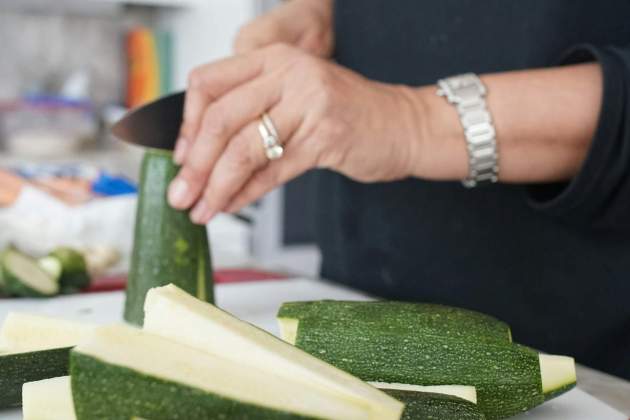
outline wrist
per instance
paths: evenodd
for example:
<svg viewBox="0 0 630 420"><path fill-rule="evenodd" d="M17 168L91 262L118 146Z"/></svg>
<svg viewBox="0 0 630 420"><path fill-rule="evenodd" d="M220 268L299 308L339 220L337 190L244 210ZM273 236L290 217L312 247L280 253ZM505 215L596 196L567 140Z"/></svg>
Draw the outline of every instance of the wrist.
<svg viewBox="0 0 630 420"><path fill-rule="evenodd" d="M456 109L445 100L436 94L437 90L436 86L430 85L417 88L409 88L410 97L414 104L416 125L415 134L410 135L412 163L409 172L411 176L431 180L460 180L466 178L468 174L468 157L463 130Z"/></svg>

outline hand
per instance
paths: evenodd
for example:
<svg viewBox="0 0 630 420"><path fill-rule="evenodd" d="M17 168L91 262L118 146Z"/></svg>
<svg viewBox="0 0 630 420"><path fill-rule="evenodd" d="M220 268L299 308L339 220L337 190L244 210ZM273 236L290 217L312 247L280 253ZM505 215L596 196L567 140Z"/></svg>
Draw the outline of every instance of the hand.
<svg viewBox="0 0 630 420"><path fill-rule="evenodd" d="M299 48L314 55L322 57L328 57L332 54L333 44L332 13L332 0L293 0L285 2L268 13L252 21L240 29L235 41L234 48L236 53L244 53L276 43L285 43Z"/></svg>
<svg viewBox="0 0 630 420"><path fill-rule="evenodd" d="M411 165L417 159L419 144L418 140L421 105L416 101L415 91L409 88L373 82L331 62L311 56L296 48L279 44L197 68L191 74L186 99L183 124L177 146L175 160L184 165L169 188L169 201L174 208L185 209L194 206L190 216L194 222L205 223L220 211L233 212L254 201L269 191L312 168L329 168L360 181L385 181L405 178L411 174ZM258 129L260 114L268 112L276 127L285 150L284 156L274 162L267 159Z"/></svg>

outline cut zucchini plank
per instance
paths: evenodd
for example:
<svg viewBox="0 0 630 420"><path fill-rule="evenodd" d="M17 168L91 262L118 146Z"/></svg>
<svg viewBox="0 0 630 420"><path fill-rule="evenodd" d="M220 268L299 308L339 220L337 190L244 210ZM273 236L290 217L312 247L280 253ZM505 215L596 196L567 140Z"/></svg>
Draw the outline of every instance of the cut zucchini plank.
<svg viewBox="0 0 630 420"><path fill-rule="evenodd" d="M399 419L404 405L392 399L395 409L389 415L376 417L368 405L306 381L277 376L267 370L256 369L132 327L120 325L97 328L92 336L71 351L71 378L75 410L78 419L125 418L136 416L157 420L178 418L195 419L244 419L248 418L273 419L303 419L318 418L351 420L368 419L380 420ZM225 345L223 353L229 353L230 347ZM381 414L388 410L384 406ZM221 337L213 337L220 342Z"/></svg>
<svg viewBox="0 0 630 420"><path fill-rule="evenodd" d="M141 326L143 318L143 307L147 291L151 288L168 284L173 282L189 293L204 301L213 302L213 287L212 272L206 227L191 223L187 212L175 210L168 204L166 196L168 187L178 170L172 159L172 153L166 151L149 149L146 153L142 165L135 225L134 241L124 313L125 321Z"/></svg>
<svg viewBox="0 0 630 420"><path fill-rule="evenodd" d="M395 383L373 382L368 382L373 386L379 389L386 390L396 390L413 392L432 393L454 396L476 404L477 402L476 390L474 386L451 385L445 385L425 386L405 384Z"/></svg>
<svg viewBox="0 0 630 420"><path fill-rule="evenodd" d="M74 410L70 380L69 376L64 376L38 381L25 383L22 390L23 420L76 420L76 416Z"/></svg>
<svg viewBox="0 0 630 420"><path fill-rule="evenodd" d="M510 328L507 324L490 316L469 310L434 304L390 301L340 301L324 300L322 301L298 302L283 303L278 313L278 319L283 339L294 344L300 320L305 319L316 319L329 325L352 325L357 331L364 329L372 333L379 331L386 333L434 335L453 338L473 338L477 341L511 342Z"/></svg>
<svg viewBox="0 0 630 420"><path fill-rule="evenodd" d="M402 409L402 405L381 392L348 374L325 363L288 344L266 332L234 317L210 304L200 301L173 285L151 289L146 298L144 328L148 331L201 350L230 359L233 363L255 369L265 369L273 375L280 375L288 380L312 384L323 390L330 390L357 404L361 404L370 410L372 419L398 418Z"/></svg>
<svg viewBox="0 0 630 420"><path fill-rule="evenodd" d="M437 393L418 392L399 390L384 390L390 395L405 403L405 410L403 414L402 420L484 420L487 419L474 403L454 396Z"/></svg>
<svg viewBox="0 0 630 420"><path fill-rule="evenodd" d="M0 407L16 406L21 403L21 395L22 385L26 382L34 381L67 375L70 348L91 332L94 327L93 325L28 314L16 313L9 313L0 330L0 346L4 353L0 354Z"/></svg>
<svg viewBox="0 0 630 420"><path fill-rule="evenodd" d="M0 408L19 406L22 401L22 387L24 383L50 378L67 375L68 371L69 357L69 348L54 349L26 352L4 354L0 355Z"/></svg>
<svg viewBox="0 0 630 420"><path fill-rule="evenodd" d="M7 316L0 330L0 348L6 348L13 352L41 350L74 346L95 327L91 324L71 321L38 315L11 312Z"/></svg>
<svg viewBox="0 0 630 420"><path fill-rule="evenodd" d="M36 260L14 249L9 249L2 254L2 260L0 263L5 290L7 294L16 296L41 297L56 295L59 290L59 277L52 275L41 267Z"/></svg>
<svg viewBox="0 0 630 420"><path fill-rule="evenodd" d="M544 402L543 384L547 384L547 393L556 392L558 384L575 383L575 368L572 358L545 359L541 364L539 354L531 349L515 344L480 343L470 340L408 334L386 334L377 332L371 335L366 331L357 332L352 326L326 326L314 319L300 320L296 346L366 381L389 382L424 385L462 384L476 387L479 407L488 419L507 417L527 410Z"/></svg>
<svg viewBox="0 0 630 420"><path fill-rule="evenodd" d="M49 254L48 258L53 258L59 261L61 265L60 290L65 293L71 293L76 292L89 286L90 282L90 277L88 273L85 256L82 253L74 249L67 247L58 247Z"/></svg>
<svg viewBox="0 0 630 420"><path fill-rule="evenodd" d="M576 386L577 380L575 366L575 362L573 358L566 356L539 354L540 368L542 374L542 388L546 401L554 398L572 389Z"/></svg>

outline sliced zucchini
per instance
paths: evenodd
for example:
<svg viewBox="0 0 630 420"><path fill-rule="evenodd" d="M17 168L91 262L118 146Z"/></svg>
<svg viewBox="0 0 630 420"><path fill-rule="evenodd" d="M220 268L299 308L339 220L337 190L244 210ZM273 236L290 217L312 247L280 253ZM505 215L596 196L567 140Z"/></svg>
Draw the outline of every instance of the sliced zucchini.
<svg viewBox="0 0 630 420"><path fill-rule="evenodd" d="M70 379L68 376L62 376L39 381L24 383L22 392L23 420L75 420L76 416L73 403Z"/></svg>
<svg viewBox="0 0 630 420"><path fill-rule="evenodd" d="M39 265L37 261L29 256L12 248L3 253L0 263L5 290L10 295L30 297L44 297L56 295L59 290L59 277L51 274Z"/></svg>
<svg viewBox="0 0 630 420"><path fill-rule="evenodd" d="M71 377L74 405L78 419L127 418L134 416L155 419L281 419L398 420L401 415L403 404L383 394L386 403L359 401L318 384L272 373L270 368L265 370L222 357L128 326L119 325L97 328L92 336L71 351ZM222 355L228 355L232 349L227 343L223 348ZM280 373L282 366L275 366L275 371ZM381 403L381 410L372 410ZM214 337L218 342L222 337Z"/></svg>
<svg viewBox="0 0 630 420"><path fill-rule="evenodd" d="M288 380L317 385L324 389L329 389L351 401L369 408L372 418L379 419L397 418L403 408L400 403L354 377L316 358L311 356L264 331L236 318L212 305L197 299L173 285L151 289L148 293L145 306L144 328L148 331L210 353L220 355L240 365L267 370L270 374L283 376Z"/></svg>

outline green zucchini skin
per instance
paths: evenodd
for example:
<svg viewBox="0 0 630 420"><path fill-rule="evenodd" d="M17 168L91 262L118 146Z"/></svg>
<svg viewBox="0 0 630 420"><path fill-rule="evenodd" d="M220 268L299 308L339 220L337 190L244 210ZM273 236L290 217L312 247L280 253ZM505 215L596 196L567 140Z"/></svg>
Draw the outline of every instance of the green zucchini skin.
<svg viewBox="0 0 630 420"><path fill-rule="evenodd" d="M86 262L84 256L78 251L74 249L66 247L60 247L50 252L49 256L57 259L61 263L62 269L60 280L60 291L63 293L73 293L88 287L90 283L90 277L88 273Z"/></svg>
<svg viewBox="0 0 630 420"><path fill-rule="evenodd" d="M125 367L109 364L88 355L73 350L71 354L71 382L77 420L127 420L133 417L139 417L153 420L190 419L200 420L209 419L252 420L306 420L311 418L235 401L219 396L206 393L188 386L150 376Z"/></svg>
<svg viewBox="0 0 630 420"><path fill-rule="evenodd" d="M20 406L22 402L22 385L27 382L42 380L60 376L64 376L68 374L69 364L69 356L70 348L60 348L47 350L0 355L0 408L4 408L16 406Z"/></svg>
<svg viewBox="0 0 630 420"><path fill-rule="evenodd" d="M396 390L383 389L384 392L404 403L406 407L400 420L484 420L487 419L474 403L457 397L442 394Z"/></svg>
<svg viewBox="0 0 630 420"><path fill-rule="evenodd" d="M370 332L381 331L391 333L399 332L406 334L413 333L434 335L455 338L464 338L473 337L477 340L493 342L511 342L511 334L509 325L490 316L469 310L435 304L391 301L372 301L368 302L354 301L341 301L323 300L321 301L283 303L278 313L277 318L304 319L317 319L331 326L344 325L352 325L356 328Z"/></svg>
<svg viewBox="0 0 630 420"><path fill-rule="evenodd" d="M188 212L176 210L170 207L166 199L168 186L177 173L178 168L173 162L171 152L151 149L145 153L142 165L135 228L134 245L127 287L124 317L131 324L142 325L144 316L143 307L146 293L151 288L173 283L198 299L213 303L214 299L212 270L206 228L192 223L188 216Z"/></svg>
<svg viewBox="0 0 630 420"><path fill-rule="evenodd" d="M538 352L516 344L487 343L434 336L376 332L371 334L366 330L358 332L351 326L334 328L314 319L301 320L298 330L296 346L317 357L366 381L423 385L444 385L453 384L476 386L479 408L489 420L509 417L544 403Z"/></svg>

